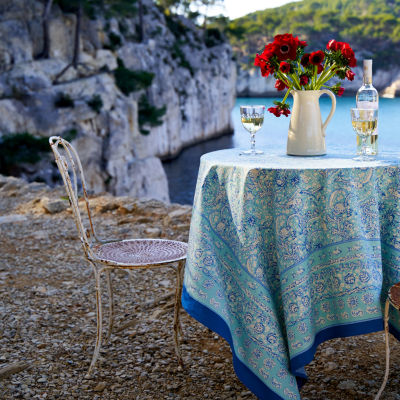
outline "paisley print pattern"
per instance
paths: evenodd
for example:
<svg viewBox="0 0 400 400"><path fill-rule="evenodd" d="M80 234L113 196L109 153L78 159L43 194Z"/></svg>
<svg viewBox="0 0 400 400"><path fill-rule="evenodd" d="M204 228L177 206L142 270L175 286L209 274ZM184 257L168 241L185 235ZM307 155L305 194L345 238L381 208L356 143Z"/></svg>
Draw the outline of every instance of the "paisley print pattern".
<svg viewBox="0 0 400 400"><path fill-rule="evenodd" d="M330 337L346 336L355 324L376 321L376 327L381 325L382 307L388 288L400 279L400 177L399 160L383 159L368 163L355 162L350 157L336 156L302 158L274 155L253 159L239 157L236 150L226 150L208 154L202 157L196 191L190 234L184 286L191 298L205 306L224 320L231 331L234 354L281 399L301 399L295 379L297 372L293 362L312 350L318 334L332 328ZM392 318L392 325L400 330L397 318ZM347 326L347 334L341 330Z"/></svg>

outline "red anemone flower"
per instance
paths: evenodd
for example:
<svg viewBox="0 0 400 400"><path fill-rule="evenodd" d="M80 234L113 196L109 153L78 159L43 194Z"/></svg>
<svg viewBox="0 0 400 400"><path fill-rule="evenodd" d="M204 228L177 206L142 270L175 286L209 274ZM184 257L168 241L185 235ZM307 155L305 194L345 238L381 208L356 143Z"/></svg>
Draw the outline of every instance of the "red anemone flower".
<svg viewBox="0 0 400 400"><path fill-rule="evenodd" d="M353 81L355 76L355 73L350 70L347 70L346 73L346 77L349 81Z"/></svg>
<svg viewBox="0 0 400 400"><path fill-rule="evenodd" d="M283 60L280 64L279 68L281 72L286 73L284 74L290 73L291 69L291 65L288 63L284 61Z"/></svg>
<svg viewBox="0 0 400 400"><path fill-rule="evenodd" d="M309 79L307 75L304 74L300 76L300 85L304 86L304 85L308 84Z"/></svg>
<svg viewBox="0 0 400 400"><path fill-rule="evenodd" d="M295 60L297 53L297 49L300 45L300 42L298 38L294 38L292 34L286 33L282 35L276 35L274 38L274 43L277 47L275 54L280 62L288 59L291 60Z"/></svg>
<svg viewBox="0 0 400 400"><path fill-rule="evenodd" d="M319 65L324 59L325 55L323 51L319 50L320 51L316 51L310 54L310 56L309 60L311 64L315 65Z"/></svg>
<svg viewBox="0 0 400 400"><path fill-rule="evenodd" d="M310 53L306 53L302 56L301 60L301 64L303 67L307 67L305 66L309 65L309 61Z"/></svg>
<svg viewBox="0 0 400 400"><path fill-rule="evenodd" d="M288 87L282 80L278 79L277 81L276 79L275 88L279 91L281 91Z"/></svg>

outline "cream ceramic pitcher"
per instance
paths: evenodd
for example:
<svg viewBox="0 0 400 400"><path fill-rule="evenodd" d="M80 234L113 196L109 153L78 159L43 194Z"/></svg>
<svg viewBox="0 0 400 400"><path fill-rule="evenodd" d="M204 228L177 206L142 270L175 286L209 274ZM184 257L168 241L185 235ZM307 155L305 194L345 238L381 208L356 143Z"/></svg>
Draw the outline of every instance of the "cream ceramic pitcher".
<svg viewBox="0 0 400 400"><path fill-rule="evenodd" d="M287 145L287 154L298 156L316 156L326 154L325 132L326 128L334 113L336 108L336 100L334 95L331 91L323 89L324 90L292 90L291 93L294 100L291 115ZM326 94L331 98L332 102L331 110L325 122L322 123L320 108L319 103L319 99L322 94Z"/></svg>

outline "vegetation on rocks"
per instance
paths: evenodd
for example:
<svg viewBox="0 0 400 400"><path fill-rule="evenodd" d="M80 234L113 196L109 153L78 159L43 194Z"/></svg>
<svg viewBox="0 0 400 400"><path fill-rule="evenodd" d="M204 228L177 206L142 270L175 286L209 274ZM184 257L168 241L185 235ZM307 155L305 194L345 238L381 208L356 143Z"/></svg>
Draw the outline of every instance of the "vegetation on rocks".
<svg viewBox="0 0 400 400"><path fill-rule="evenodd" d="M139 90L148 88L151 84L154 77L153 73L141 70L131 70L126 68L122 60L118 58L118 68L114 70L114 75L116 84L121 91L126 95Z"/></svg>
<svg viewBox="0 0 400 400"><path fill-rule="evenodd" d="M68 13L75 12L81 3L84 12L89 18L94 19L99 15L104 14L108 18L116 16L134 17L137 13L137 0L54 0L54 3L59 5L62 11Z"/></svg>
<svg viewBox="0 0 400 400"><path fill-rule="evenodd" d="M319 48L331 39L348 42L367 56L374 58L374 65L378 68L386 68L400 63L400 0L332 0L328 1L320 0L304 0L300 2L290 3L284 6L255 12L225 24L225 31L228 35L242 65L246 66L252 65L256 53L262 51L263 45L275 35L288 32L298 36L310 43L310 50Z"/></svg>
<svg viewBox="0 0 400 400"><path fill-rule="evenodd" d="M69 94L61 93L59 93L56 98L54 104L55 107L58 108L69 108L69 107L73 108L74 106L74 101L70 96Z"/></svg>
<svg viewBox="0 0 400 400"><path fill-rule="evenodd" d="M10 134L0 137L0 174L9 175L18 175L22 167L22 164L33 164L39 161L44 153L49 153L49 143L47 138L38 138L26 132L23 133Z"/></svg>
<svg viewBox="0 0 400 400"><path fill-rule="evenodd" d="M134 71L126 68L122 60L118 58L118 67L114 72L116 83L120 90L126 95L128 95L133 92L148 88L151 84L155 74L146 71L138 70ZM160 126L163 122L161 118L166 112L166 106L158 107L151 105L146 94L141 94L138 104L139 109L138 120L141 134L146 135L150 133L149 126Z"/></svg>
<svg viewBox="0 0 400 400"><path fill-rule="evenodd" d="M100 95L97 94L93 96L87 103L92 110L99 114L103 106L103 102Z"/></svg>
<svg viewBox="0 0 400 400"><path fill-rule="evenodd" d="M166 112L166 107L164 106L160 108L151 105L148 100L146 96L142 95L139 100L138 107L139 105L139 113L138 118L139 120L140 132L145 135L149 134L150 132L148 128L150 126L160 126L163 122L161 118Z"/></svg>

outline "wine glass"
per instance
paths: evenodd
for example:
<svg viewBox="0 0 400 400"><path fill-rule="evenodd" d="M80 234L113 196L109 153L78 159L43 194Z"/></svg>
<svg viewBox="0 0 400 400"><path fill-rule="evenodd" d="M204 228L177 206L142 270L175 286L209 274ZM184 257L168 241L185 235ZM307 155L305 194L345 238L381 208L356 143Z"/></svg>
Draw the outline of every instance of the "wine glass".
<svg viewBox="0 0 400 400"><path fill-rule="evenodd" d="M371 135L377 130L378 110L376 109L369 109L351 108L351 115L352 125L353 129L356 133L361 139L361 156L354 158L356 160L365 161L374 159L375 157L370 155L367 151L368 149L367 140L371 138Z"/></svg>
<svg viewBox="0 0 400 400"><path fill-rule="evenodd" d="M264 120L264 114L265 106L259 105L249 106L251 105L243 105L245 106L240 106L241 120L243 127L250 133L251 137L251 146L250 150L241 151L238 155L255 155L264 154L264 152L260 150L255 150L255 133L262 127Z"/></svg>

